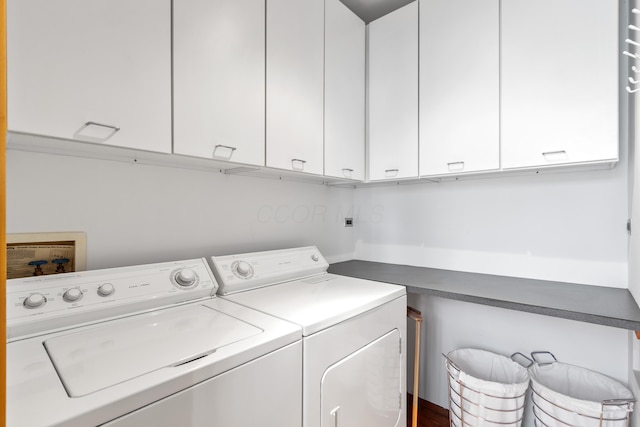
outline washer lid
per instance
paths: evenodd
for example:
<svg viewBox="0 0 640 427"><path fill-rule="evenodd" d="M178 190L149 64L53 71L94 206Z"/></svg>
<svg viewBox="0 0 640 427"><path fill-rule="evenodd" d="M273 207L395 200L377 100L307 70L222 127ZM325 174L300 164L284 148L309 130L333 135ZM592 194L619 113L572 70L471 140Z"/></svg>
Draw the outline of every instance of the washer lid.
<svg viewBox="0 0 640 427"><path fill-rule="evenodd" d="M330 274L326 273L303 280L294 281L226 296L222 298L302 326L303 336L307 336L351 318L398 298L406 294L406 288L402 286Z"/></svg>
<svg viewBox="0 0 640 427"><path fill-rule="evenodd" d="M112 321L91 329L46 340L45 347L69 396L80 397L162 368L177 366L210 354L222 347L262 333L259 328L205 306L190 304Z"/></svg>

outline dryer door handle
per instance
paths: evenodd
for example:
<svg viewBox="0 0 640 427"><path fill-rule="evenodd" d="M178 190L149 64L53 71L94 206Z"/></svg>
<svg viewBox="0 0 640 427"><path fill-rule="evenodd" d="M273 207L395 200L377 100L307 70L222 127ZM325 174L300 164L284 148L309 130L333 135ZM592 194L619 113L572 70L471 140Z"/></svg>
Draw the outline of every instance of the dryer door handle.
<svg viewBox="0 0 640 427"><path fill-rule="evenodd" d="M335 407L330 413L332 422L332 427L338 427L339 425L339 414L340 406Z"/></svg>

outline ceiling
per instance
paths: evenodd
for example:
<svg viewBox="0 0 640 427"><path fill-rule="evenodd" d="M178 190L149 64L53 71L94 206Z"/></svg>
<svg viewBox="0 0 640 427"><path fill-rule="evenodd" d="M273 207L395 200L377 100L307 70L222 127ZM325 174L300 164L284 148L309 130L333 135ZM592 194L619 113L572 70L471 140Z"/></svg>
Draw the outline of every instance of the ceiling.
<svg viewBox="0 0 640 427"><path fill-rule="evenodd" d="M415 0L341 0L344 4L368 24L370 22L395 10L414 1Z"/></svg>

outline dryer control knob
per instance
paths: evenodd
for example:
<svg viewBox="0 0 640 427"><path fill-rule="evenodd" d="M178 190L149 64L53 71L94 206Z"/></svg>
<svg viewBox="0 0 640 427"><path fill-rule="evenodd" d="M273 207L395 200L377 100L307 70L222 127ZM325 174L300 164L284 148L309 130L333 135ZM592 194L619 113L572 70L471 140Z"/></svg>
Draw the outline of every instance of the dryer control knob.
<svg viewBox="0 0 640 427"><path fill-rule="evenodd" d="M114 294L115 290L114 286L110 283L105 283L99 286L97 291L98 295L102 297L106 297L111 295Z"/></svg>
<svg viewBox="0 0 640 427"><path fill-rule="evenodd" d="M236 266L236 272L237 272L239 276L247 278L252 272L252 268L250 264L244 261L239 261Z"/></svg>
<svg viewBox="0 0 640 427"><path fill-rule="evenodd" d="M74 302L80 300L83 295L82 291L80 289L76 288L71 288L64 292L63 297L64 300L68 302Z"/></svg>
<svg viewBox="0 0 640 427"><path fill-rule="evenodd" d="M191 286L195 283L197 278L196 274L193 270L189 269L181 269L175 276L175 280L178 285L182 287L187 287Z"/></svg>
<svg viewBox="0 0 640 427"><path fill-rule="evenodd" d="M46 302L46 298L40 293L32 293L34 294L30 294L26 299L25 297L24 303L23 303L26 308L32 309L37 308L43 306Z"/></svg>

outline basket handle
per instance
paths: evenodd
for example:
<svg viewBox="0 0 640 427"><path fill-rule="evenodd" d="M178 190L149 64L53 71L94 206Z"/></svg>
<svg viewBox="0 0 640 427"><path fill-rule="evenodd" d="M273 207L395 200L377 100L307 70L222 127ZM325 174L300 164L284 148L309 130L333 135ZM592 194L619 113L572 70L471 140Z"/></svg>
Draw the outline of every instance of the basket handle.
<svg viewBox="0 0 640 427"><path fill-rule="evenodd" d="M522 353L520 352L514 352L510 357L514 362L518 363L522 366L526 368L529 368L534 362L533 360ZM525 361L529 363L523 363L521 360L524 359Z"/></svg>
<svg viewBox="0 0 640 427"><path fill-rule="evenodd" d="M557 359L554 354L548 351L534 351L536 352L531 352L531 359L536 363L541 366L545 365L549 365L555 362L557 362ZM539 360L535 357L539 355L546 355L550 356L553 360L552 361L544 362L539 361Z"/></svg>
<svg viewBox="0 0 640 427"><path fill-rule="evenodd" d="M621 406L625 405L629 406L631 403L636 402L636 399L610 399L601 401L602 406L610 406L608 405L617 406ZM631 412L630 408L628 411Z"/></svg>
<svg viewBox="0 0 640 427"><path fill-rule="evenodd" d="M442 356L446 359L447 363L451 365L454 368L459 371L461 371L461 370L446 354L442 353Z"/></svg>

